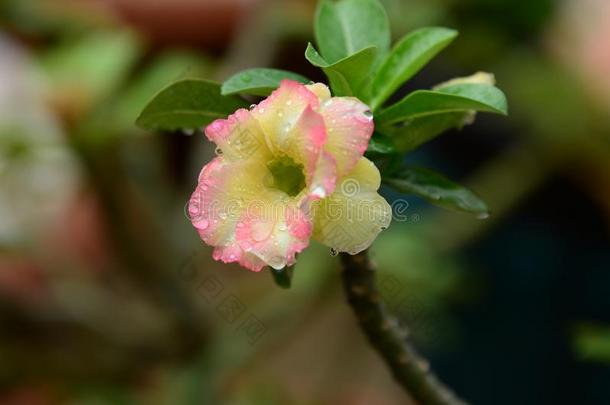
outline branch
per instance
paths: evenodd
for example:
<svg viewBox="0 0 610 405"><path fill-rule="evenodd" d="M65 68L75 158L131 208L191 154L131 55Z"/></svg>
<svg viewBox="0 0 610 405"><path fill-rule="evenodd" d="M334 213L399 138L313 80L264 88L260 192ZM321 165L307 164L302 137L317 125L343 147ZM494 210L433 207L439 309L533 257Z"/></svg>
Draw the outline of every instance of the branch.
<svg viewBox="0 0 610 405"><path fill-rule="evenodd" d="M343 265L342 278L347 299L371 345L380 354L398 382L414 399L424 405L467 405L464 401L456 397L431 371L428 362L419 355L408 338L408 331L399 325L396 319L388 312L375 284L375 268L369 259L367 250L356 255L341 254L341 260Z"/></svg>

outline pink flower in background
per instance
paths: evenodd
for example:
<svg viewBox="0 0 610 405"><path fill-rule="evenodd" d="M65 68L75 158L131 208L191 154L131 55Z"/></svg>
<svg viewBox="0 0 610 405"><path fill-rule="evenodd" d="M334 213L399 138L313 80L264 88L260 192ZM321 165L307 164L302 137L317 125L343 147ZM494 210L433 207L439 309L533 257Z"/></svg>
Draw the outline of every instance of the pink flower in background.
<svg viewBox="0 0 610 405"><path fill-rule="evenodd" d="M259 271L266 265L279 269L294 264L297 254L307 247L312 237L336 251L354 254L366 249L391 220L391 208L377 192L380 185L379 171L364 155L375 126L369 108L357 99L346 97L331 97L328 88L321 83L306 85L286 80L269 97L249 110L240 109L226 119L216 120L205 129L206 136L218 146L218 156L201 170L197 187L190 200L188 210L192 222L204 242L214 247L213 258L227 263L236 262L253 271Z"/></svg>

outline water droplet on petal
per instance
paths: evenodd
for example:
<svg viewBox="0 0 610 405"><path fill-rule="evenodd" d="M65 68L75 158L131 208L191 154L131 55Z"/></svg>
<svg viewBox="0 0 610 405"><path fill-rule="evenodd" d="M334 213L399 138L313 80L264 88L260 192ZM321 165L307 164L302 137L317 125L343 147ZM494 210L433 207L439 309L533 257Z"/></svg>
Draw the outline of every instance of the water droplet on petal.
<svg viewBox="0 0 610 405"><path fill-rule="evenodd" d="M250 110L254 109L257 105L255 104L251 104L249 107Z"/></svg>
<svg viewBox="0 0 610 405"><path fill-rule="evenodd" d="M381 228L380 226L381 231L383 231L387 229L387 227L386 226L382 226Z"/></svg>
<svg viewBox="0 0 610 405"><path fill-rule="evenodd" d="M363 112L363 115L370 120L374 119L373 118L373 115L372 111L368 110L367 110Z"/></svg>
<svg viewBox="0 0 610 405"><path fill-rule="evenodd" d="M219 156L221 156L223 153L221 149L222 148L217 147L215 150L215 154Z"/></svg>
<svg viewBox="0 0 610 405"><path fill-rule="evenodd" d="M330 255L332 256L336 256L338 255L338 251L336 249L332 248L330 250Z"/></svg>

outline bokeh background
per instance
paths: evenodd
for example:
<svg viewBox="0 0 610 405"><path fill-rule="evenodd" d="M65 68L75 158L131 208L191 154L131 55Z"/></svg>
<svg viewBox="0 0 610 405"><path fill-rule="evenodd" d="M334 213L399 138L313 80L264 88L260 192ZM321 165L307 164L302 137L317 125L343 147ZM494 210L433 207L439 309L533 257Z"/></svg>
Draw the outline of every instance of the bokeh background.
<svg viewBox="0 0 610 405"><path fill-rule="evenodd" d="M81 404L380 405L410 403L363 338L341 293L338 260L317 244L300 257L290 291L277 288L268 272L257 274L213 261L183 213L201 166L214 155L201 133L148 134L133 126L139 111L158 89L176 79L194 76L221 80L243 68L266 66L293 70L318 81L325 78L302 57L311 34L314 0L1 0L0 5L0 405ZM486 220L438 209L410 196L406 221L396 222L373 244L372 253L379 266L380 287L392 310L411 327L415 341L443 380L472 404L609 404L610 392L610 3L605 0L385 0L395 38L424 25L446 25L462 32L457 41L404 88L404 92L482 70L494 72L510 103L510 117L480 115L475 124L447 133L406 157L408 161L434 168L471 187L488 202L493 214ZM385 189L388 200L399 197Z"/></svg>

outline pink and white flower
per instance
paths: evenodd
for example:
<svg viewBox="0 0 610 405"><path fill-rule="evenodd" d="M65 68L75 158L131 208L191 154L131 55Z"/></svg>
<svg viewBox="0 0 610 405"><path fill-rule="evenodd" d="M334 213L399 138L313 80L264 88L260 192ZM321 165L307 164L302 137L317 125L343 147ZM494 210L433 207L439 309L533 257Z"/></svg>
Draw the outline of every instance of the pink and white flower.
<svg viewBox="0 0 610 405"><path fill-rule="evenodd" d="M307 247L312 238L339 252L357 253L367 248L391 220L391 208L377 192L380 185L380 174L374 164L363 156L375 126L369 108L357 99L348 97L331 97L327 87L319 83L308 85L286 80L270 96L249 110L240 109L226 119L216 120L205 129L206 136L218 146L219 155L201 170L197 187L189 201L188 212L194 226L205 243L214 247L213 258L227 263L236 262L253 271L259 271L266 265L279 269L294 264L298 253Z"/></svg>

